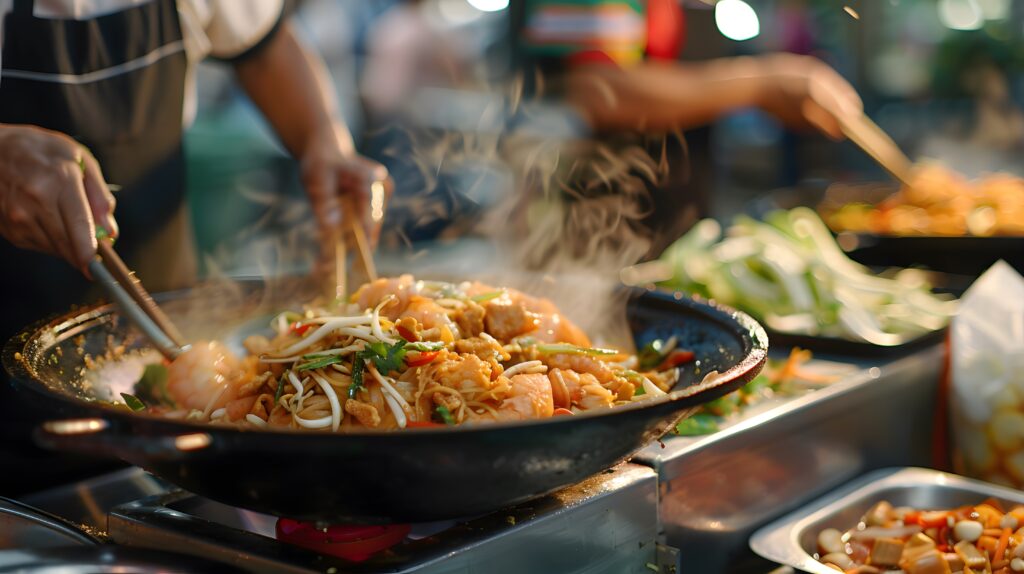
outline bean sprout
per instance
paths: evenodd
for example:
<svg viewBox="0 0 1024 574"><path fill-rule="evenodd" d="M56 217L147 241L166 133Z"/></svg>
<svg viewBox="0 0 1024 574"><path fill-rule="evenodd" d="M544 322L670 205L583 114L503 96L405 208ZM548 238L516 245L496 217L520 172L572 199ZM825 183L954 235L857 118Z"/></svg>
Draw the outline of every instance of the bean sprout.
<svg viewBox="0 0 1024 574"><path fill-rule="evenodd" d="M397 299L393 295L389 295L375 307L372 316L371 326L373 334L380 340L389 344L394 344L395 340L386 336L383 331L380 322L380 313L381 309Z"/></svg>
<svg viewBox="0 0 1024 574"><path fill-rule="evenodd" d="M374 365L370 364L368 367L372 375L381 385L386 392L385 394L389 394L405 408L412 409L409 404L388 381L388 378L381 375L377 370Z"/></svg>
<svg viewBox="0 0 1024 574"><path fill-rule="evenodd" d="M259 359L261 363L290 363L309 358L320 358L337 355L342 355L362 349L362 345L350 345L350 346L328 349L308 354L311 356L303 355L295 355L287 357L273 358L262 356Z"/></svg>
<svg viewBox="0 0 1024 574"><path fill-rule="evenodd" d="M303 427L313 429L319 429L326 428L332 425L332 417L328 416L316 419L305 419L293 413L293 418L297 424Z"/></svg>
<svg viewBox="0 0 1024 574"><path fill-rule="evenodd" d="M407 424L407 418L401 407L396 402L394 398L389 394L385 393L384 398L388 404L395 416L397 424L401 428L406 428Z"/></svg>
<svg viewBox="0 0 1024 574"><path fill-rule="evenodd" d="M262 428L267 426L267 422L261 418L253 414L249 413L250 414L246 414L245 419L250 423Z"/></svg>
<svg viewBox="0 0 1024 574"><path fill-rule="evenodd" d="M312 375L313 377L323 390L329 401L331 408L331 426L333 431L337 431L340 425L342 418L342 411L337 394L329 382L324 377L319 374L314 372Z"/></svg>
<svg viewBox="0 0 1024 574"><path fill-rule="evenodd" d="M654 396L660 396L668 394L660 388L646 377L643 377L642 387L647 395Z"/></svg>
<svg viewBox="0 0 1024 574"><path fill-rule="evenodd" d="M293 355L304 349L307 349L334 331L339 331L348 334L353 330L345 328L366 324L367 317L346 317L332 320L327 322L311 334L305 337L301 340L286 348L272 354L272 356L286 356Z"/></svg>
<svg viewBox="0 0 1024 574"><path fill-rule="evenodd" d="M219 386L217 390L208 402L203 411L202 412L202 418L208 418L214 406L223 394L227 388L227 384L226 383Z"/></svg>

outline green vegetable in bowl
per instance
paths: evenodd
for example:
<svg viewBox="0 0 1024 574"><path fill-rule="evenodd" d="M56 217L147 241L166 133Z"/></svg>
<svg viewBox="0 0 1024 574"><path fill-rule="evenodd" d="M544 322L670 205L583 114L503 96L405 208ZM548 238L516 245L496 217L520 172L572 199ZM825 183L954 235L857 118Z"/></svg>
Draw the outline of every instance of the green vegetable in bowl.
<svg viewBox="0 0 1024 574"><path fill-rule="evenodd" d="M806 207L770 213L763 222L745 216L737 217L725 234L714 220L702 220L690 232L667 249L661 258L661 264L668 266L671 277L661 282L663 286L704 296L748 312L774 331L820 336L837 337L883 345L899 344L903 338L942 329L956 310L956 301L933 293L914 270L904 270L892 278L882 277L847 257L816 213Z"/></svg>

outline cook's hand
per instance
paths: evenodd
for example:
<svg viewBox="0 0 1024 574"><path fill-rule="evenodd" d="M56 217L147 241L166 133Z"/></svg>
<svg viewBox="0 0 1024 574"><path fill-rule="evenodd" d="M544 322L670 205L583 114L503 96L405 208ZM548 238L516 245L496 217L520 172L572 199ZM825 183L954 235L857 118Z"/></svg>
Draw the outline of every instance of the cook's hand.
<svg viewBox="0 0 1024 574"><path fill-rule="evenodd" d="M101 224L110 235L116 236L118 229L113 216L115 201L105 182L98 163L86 148L64 134L29 125L0 125L0 234L17 247L53 254L66 260L88 276L87 265L97 251L95 224Z"/></svg>
<svg viewBox="0 0 1024 574"><path fill-rule="evenodd" d="M759 58L763 73L759 104L761 108L777 117L790 127L814 127L834 139L842 139L843 135L838 118L844 115L862 113L863 104L855 89L831 67L816 58L791 54L773 54Z"/></svg>
<svg viewBox="0 0 1024 574"><path fill-rule="evenodd" d="M351 207L356 213L345 215L354 217L362 224L370 241L375 244L379 235L385 206L393 188L393 183L384 166L355 152L354 148L344 134L339 135L325 134L316 138L306 148L301 157L301 179L312 205L322 245L327 246L340 230L344 209Z"/></svg>

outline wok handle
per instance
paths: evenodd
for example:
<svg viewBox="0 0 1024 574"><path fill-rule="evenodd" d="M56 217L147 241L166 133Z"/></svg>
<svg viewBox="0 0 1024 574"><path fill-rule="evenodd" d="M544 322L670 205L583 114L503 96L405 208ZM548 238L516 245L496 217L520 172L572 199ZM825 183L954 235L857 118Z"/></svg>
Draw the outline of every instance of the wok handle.
<svg viewBox="0 0 1024 574"><path fill-rule="evenodd" d="M180 460L210 448L214 438L207 432L158 435L137 433L130 428L122 428L106 419L97 417L91 418L52 420L44 423L35 429L34 437L38 445L48 449L119 458L136 465L143 466L150 461Z"/></svg>

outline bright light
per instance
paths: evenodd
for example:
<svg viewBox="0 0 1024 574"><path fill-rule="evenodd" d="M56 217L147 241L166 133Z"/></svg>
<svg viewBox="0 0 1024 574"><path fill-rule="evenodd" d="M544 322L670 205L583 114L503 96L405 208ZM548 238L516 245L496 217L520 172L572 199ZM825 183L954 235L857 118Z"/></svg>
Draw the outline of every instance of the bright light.
<svg viewBox="0 0 1024 574"><path fill-rule="evenodd" d="M508 8L509 4L509 0L467 0L469 4L478 10L485 12L497 12Z"/></svg>
<svg viewBox="0 0 1024 574"><path fill-rule="evenodd" d="M737 41L743 41L756 37L759 33L759 21L756 13L752 7L743 0L720 0L715 6L715 19L718 29L725 37Z"/></svg>
<svg viewBox="0 0 1024 574"><path fill-rule="evenodd" d="M981 28L983 23L982 11L975 0L939 0L938 6L938 10L940 21L948 28L956 30L976 30Z"/></svg>

